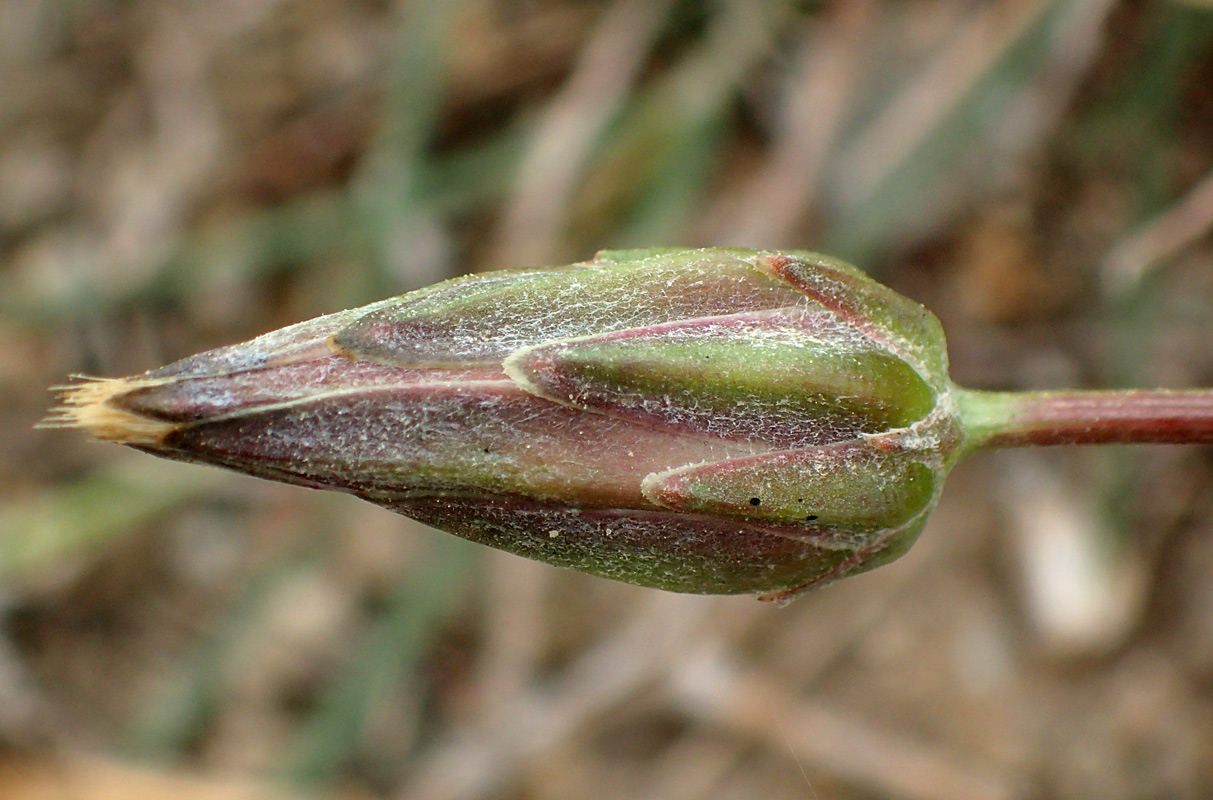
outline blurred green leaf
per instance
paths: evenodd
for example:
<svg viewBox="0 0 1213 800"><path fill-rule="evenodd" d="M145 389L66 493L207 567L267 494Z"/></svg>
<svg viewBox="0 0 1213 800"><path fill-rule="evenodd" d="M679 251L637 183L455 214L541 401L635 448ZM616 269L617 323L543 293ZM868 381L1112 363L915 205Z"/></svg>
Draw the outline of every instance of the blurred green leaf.
<svg viewBox="0 0 1213 800"><path fill-rule="evenodd" d="M1090 170L1104 170L1109 163L1128 169L1138 191L1132 223L1159 212L1178 195L1177 175L1180 166L1176 144L1181 103L1213 44L1213 15L1197 8L1163 4L1150 7L1145 45L1120 86L1103 101L1093 106L1075 126L1072 136L1074 150Z"/></svg>
<svg viewBox="0 0 1213 800"><path fill-rule="evenodd" d="M129 751L133 757L160 762L171 762L178 758L201 736L220 704L227 675L223 669L234 648L251 624L259 618L267 599L284 579L299 568L294 560L274 562L242 585L237 599L221 624L206 636L180 672L149 701L131 736Z"/></svg>
<svg viewBox="0 0 1213 800"><path fill-rule="evenodd" d="M417 574L402 578L399 592L391 599L348 664L324 691L317 710L303 727L283 772L291 784L307 787L323 785L335 777L355 754L366 731L366 723L390 693L388 688L412 675L433 645L433 641L465 596L465 589L480 555L476 546L451 536L435 537Z"/></svg>
<svg viewBox="0 0 1213 800"><path fill-rule="evenodd" d="M590 251L609 243L615 246L671 245L685 231L713 171L719 164L726 116L741 89L742 82L763 59L771 55L778 35L798 13L794 3L782 0L749 3L732 1L719 4L702 39L671 69L631 101L607 137L593 164L587 170L573 225L577 251Z"/></svg>
<svg viewBox="0 0 1213 800"><path fill-rule="evenodd" d="M834 206L821 249L857 263L871 265L885 249L941 213L961 165L998 143L997 129L1007 124L1007 114L1036 81L1046 75L1055 61L1068 55L1067 30L1074 23L1079 0L1055 0L1046 4L1024 25L1019 35L1008 39L1002 49L962 92L957 102L938 116L928 133L904 153L873 185L858 191L845 187L853 196ZM901 99L902 91L891 102Z"/></svg>
<svg viewBox="0 0 1213 800"><path fill-rule="evenodd" d="M140 458L90 475L76 481L0 507L0 580L21 580L85 556L182 504L214 492L218 486L230 482L230 477L216 470L204 470Z"/></svg>

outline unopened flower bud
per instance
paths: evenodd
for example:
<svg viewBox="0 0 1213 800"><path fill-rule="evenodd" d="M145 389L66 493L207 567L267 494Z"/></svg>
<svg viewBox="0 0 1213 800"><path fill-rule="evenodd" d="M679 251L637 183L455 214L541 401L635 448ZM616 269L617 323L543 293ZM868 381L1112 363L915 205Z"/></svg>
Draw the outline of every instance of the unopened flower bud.
<svg viewBox="0 0 1213 800"><path fill-rule="evenodd" d="M59 421L161 456L215 465L304 486L345 491L463 537L539 560L645 586L695 593L762 593L777 598L887 562L904 552L922 529L961 443L942 331L932 314L846 265L815 254L708 249L601 253L593 262L566 267L467 276L359 309L332 314L134 377L84 382L68 390Z"/></svg>

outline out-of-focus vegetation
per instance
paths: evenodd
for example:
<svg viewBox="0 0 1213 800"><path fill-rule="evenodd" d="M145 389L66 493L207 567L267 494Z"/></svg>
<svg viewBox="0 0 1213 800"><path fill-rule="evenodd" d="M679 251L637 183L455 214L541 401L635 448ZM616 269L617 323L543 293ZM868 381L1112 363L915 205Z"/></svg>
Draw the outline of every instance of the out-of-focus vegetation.
<svg viewBox="0 0 1213 800"><path fill-rule="evenodd" d="M609 0L127 0L0 0L0 800L23 797L764 798L1195 798L1213 796L1213 469L1208 450L1171 448L988 456L959 468L925 537L904 561L776 609L748 600L684 597L637 590L480 551L359 502L158 461L65 432L32 430L68 373L131 374L200 350L469 271L579 260L604 247L702 244L817 248L854 260L943 317L958 381L984 387L1213 384L1213 9L1207 3L1094 0Z"/></svg>

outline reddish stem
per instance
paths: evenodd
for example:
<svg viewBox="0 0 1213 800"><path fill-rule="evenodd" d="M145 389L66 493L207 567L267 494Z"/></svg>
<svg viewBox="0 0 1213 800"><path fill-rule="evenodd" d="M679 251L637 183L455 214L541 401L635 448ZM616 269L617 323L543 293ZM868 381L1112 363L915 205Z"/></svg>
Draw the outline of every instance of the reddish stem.
<svg viewBox="0 0 1213 800"><path fill-rule="evenodd" d="M968 449L1038 445L1162 443L1173 444L1213 444L1213 390L1154 390L1068 391L1001 393L959 390L958 401L964 422Z"/></svg>

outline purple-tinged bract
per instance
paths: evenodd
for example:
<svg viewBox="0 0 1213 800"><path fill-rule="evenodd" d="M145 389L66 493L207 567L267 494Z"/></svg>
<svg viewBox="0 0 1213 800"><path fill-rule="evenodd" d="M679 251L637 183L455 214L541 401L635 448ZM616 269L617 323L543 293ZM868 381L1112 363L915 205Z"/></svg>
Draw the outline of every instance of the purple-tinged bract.
<svg viewBox="0 0 1213 800"><path fill-rule="evenodd" d="M298 485L346 491L460 536L550 563L647 586L694 593L760 593L777 598L884 563L905 551L921 529L957 452L960 438L941 328L926 310L846 265L812 253L706 249L606 252L590 262L566 267L467 276L357 310L342 311L127 379L84 382L67 392L63 421L165 457L213 464Z"/></svg>

